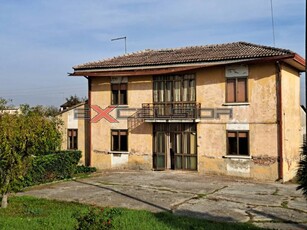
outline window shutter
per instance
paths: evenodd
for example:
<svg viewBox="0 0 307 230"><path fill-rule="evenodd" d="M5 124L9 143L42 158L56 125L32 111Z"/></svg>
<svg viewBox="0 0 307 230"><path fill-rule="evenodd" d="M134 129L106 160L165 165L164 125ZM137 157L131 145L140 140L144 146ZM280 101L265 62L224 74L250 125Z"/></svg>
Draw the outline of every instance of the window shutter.
<svg viewBox="0 0 307 230"><path fill-rule="evenodd" d="M234 137L232 138L236 137L236 132L228 132L227 135L229 137Z"/></svg>
<svg viewBox="0 0 307 230"><path fill-rule="evenodd" d="M235 102L235 79L227 79L227 93L226 98L227 96L226 101L229 102Z"/></svg>
<svg viewBox="0 0 307 230"><path fill-rule="evenodd" d="M239 132L239 137L242 138L247 138L247 133L245 132Z"/></svg>
<svg viewBox="0 0 307 230"><path fill-rule="evenodd" d="M238 78L237 81L237 102L245 102L247 101L246 94L246 78Z"/></svg>

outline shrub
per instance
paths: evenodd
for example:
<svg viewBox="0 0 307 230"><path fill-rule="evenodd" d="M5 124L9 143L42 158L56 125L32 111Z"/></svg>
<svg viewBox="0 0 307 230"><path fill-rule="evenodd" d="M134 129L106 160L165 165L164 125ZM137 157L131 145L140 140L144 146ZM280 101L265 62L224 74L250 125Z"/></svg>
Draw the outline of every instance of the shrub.
<svg viewBox="0 0 307 230"><path fill-rule="evenodd" d="M81 151L62 151L51 154L39 156L36 156L33 161L31 168L26 175L23 182L23 186L29 186L44 183L51 182L55 180L60 180L72 177L75 172L78 163L81 157Z"/></svg>
<svg viewBox="0 0 307 230"><path fill-rule="evenodd" d="M76 213L75 216L77 223L76 229L81 230L79 229L86 230L99 230L112 229L113 225L112 226L113 219L116 215L120 215L121 213L122 212L118 209L114 208L102 208L100 209L96 208L92 208L86 213Z"/></svg>
<svg viewBox="0 0 307 230"><path fill-rule="evenodd" d="M307 144L305 139L301 150L301 159L299 163L299 167L297 173L297 177L299 185L297 188L298 191L300 188L303 192L303 194L307 200Z"/></svg>
<svg viewBox="0 0 307 230"><path fill-rule="evenodd" d="M96 168L95 167L91 167L82 165L79 165L76 167L75 174L84 173L89 173L96 172Z"/></svg>

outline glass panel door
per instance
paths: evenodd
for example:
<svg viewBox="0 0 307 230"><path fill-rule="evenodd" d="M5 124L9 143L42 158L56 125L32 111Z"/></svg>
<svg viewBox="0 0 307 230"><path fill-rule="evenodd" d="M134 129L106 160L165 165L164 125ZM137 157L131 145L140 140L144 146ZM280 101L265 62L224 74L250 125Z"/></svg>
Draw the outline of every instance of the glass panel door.
<svg viewBox="0 0 307 230"><path fill-rule="evenodd" d="M166 153L166 136L164 132L156 132L154 138L154 146L153 163L154 169L159 170L164 170L166 165L165 163Z"/></svg>
<svg viewBox="0 0 307 230"><path fill-rule="evenodd" d="M154 146L153 159L154 169L159 170L171 169L180 170L197 170L197 141L196 124L175 123L173 124L154 124Z"/></svg>

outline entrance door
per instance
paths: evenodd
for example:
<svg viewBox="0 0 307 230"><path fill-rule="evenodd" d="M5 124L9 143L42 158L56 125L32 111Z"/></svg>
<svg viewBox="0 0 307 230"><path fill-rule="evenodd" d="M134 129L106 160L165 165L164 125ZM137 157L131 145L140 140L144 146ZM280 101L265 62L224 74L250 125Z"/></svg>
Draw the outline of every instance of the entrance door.
<svg viewBox="0 0 307 230"><path fill-rule="evenodd" d="M154 135L154 148L153 159L153 163L154 169L159 170L164 170L166 167L166 158L167 150L166 145L167 141L167 137L165 132L156 132Z"/></svg>
<svg viewBox="0 0 307 230"><path fill-rule="evenodd" d="M155 124L154 129L154 142L153 163L154 169L159 170L171 169L186 170L197 170L197 161L196 124L186 124L182 123L180 124Z"/></svg>

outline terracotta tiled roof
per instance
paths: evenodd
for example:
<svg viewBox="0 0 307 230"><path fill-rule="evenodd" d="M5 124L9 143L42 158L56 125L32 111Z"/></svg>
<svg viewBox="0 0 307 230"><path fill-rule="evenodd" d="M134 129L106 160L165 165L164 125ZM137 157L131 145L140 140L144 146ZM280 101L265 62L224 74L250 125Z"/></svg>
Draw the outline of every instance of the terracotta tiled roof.
<svg viewBox="0 0 307 230"><path fill-rule="evenodd" d="M248 59L270 57L279 56L294 55L295 53L289 50L243 42L236 42L232 43L221 44L202 46L196 46L172 49L150 50L146 50L134 53L127 54L120 56L95 62L91 62L75 66L73 70L100 69L119 68L130 67L153 66L162 65L185 64L207 62L227 61L229 60Z"/></svg>

